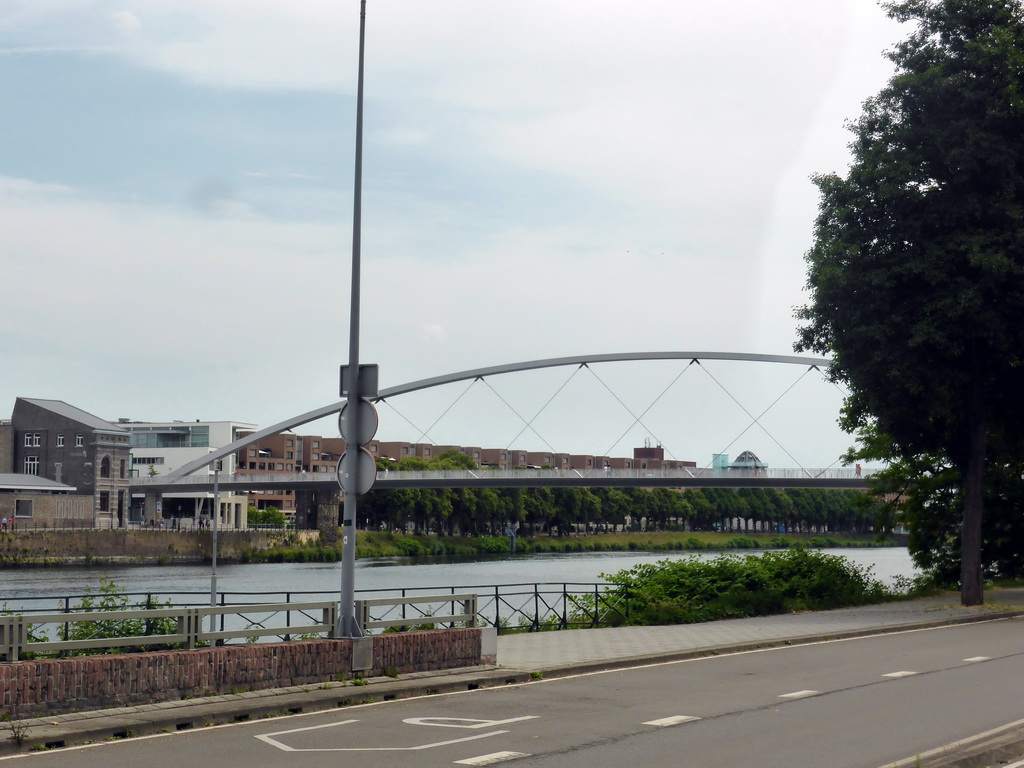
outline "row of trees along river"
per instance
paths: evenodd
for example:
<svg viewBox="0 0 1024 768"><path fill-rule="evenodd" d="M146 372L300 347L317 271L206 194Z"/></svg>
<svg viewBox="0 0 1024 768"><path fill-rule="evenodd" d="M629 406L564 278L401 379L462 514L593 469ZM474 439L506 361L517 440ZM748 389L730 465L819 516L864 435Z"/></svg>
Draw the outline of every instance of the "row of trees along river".
<svg viewBox="0 0 1024 768"><path fill-rule="evenodd" d="M722 489L565 488L485 489L423 489L375 490L359 499L358 524L368 530L396 530L447 535L503 535L511 522L520 535L565 535L583 532L608 532L618 530L668 530L819 533L864 533L872 531L879 508L859 492L812 489ZM427 462L417 458L388 465L389 471L412 469L477 469L467 456L451 450Z"/></svg>

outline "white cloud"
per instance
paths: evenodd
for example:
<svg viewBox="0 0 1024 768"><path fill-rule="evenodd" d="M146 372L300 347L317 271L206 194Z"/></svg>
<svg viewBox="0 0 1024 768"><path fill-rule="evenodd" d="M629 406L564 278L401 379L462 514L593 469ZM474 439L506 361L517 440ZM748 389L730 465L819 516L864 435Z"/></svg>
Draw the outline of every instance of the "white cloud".
<svg viewBox="0 0 1024 768"><path fill-rule="evenodd" d="M119 11L109 14L115 28L123 32L133 32L138 30L142 27L142 23L139 17L130 11Z"/></svg>
<svg viewBox="0 0 1024 768"><path fill-rule="evenodd" d="M382 385L520 359L643 349L723 350L786 353L790 347L816 199L807 176L845 163L843 123L886 76L879 52L895 34L872 0L756 2L693 5L659 0L570 2L566 0L388 0L369 4L367 42L367 155L363 242L363 357L381 364ZM89 180L0 178L0 222L11 259L4 278L38 290L20 292L1 307L5 368L19 374L0 385L0 404L19 394L61 397L106 416L236 418L268 424L333 399L347 343L350 181L274 155L246 130L258 110L221 122L221 114L190 115L188 125L166 116L168 130L229 132L226 141L253 146L254 161L234 177L217 163L181 190L182 206L109 203L91 189ZM304 0L13 0L0 27L0 51L95 51L127 66L169 74L205 95L236 89L328 96L351 108L359 4ZM580 395L569 404L560 439L596 452L594 405ZM746 425L684 422L678 428L690 457ZM351 157L351 147L316 137L312 157ZM145 120L109 129L144 144ZM100 102L75 107L100 123L108 116ZM298 99L288 102L304 120L323 119ZM543 404L542 386L512 386ZM757 395L762 375L748 373L746 386ZM465 420L466 434L483 426L478 414ZM620 387L649 387L625 373ZM74 392L53 391L60 381L75 381ZM714 389L692 392L691 398L718 398ZM45 317L35 302L45 290Z"/></svg>

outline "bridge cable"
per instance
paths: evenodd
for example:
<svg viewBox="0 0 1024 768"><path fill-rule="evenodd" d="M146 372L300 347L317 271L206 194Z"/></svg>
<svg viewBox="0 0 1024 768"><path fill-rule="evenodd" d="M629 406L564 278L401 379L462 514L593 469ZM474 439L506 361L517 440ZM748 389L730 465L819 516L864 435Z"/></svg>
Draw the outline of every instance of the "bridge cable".
<svg viewBox="0 0 1024 768"><path fill-rule="evenodd" d="M809 476L810 474L807 470L778 440L759 420L784 397L812 370L818 370L813 365L805 371L765 409L756 417L711 373L701 364L702 369L753 421L719 452L724 453L756 423L774 443L775 442L794 463Z"/></svg>
<svg viewBox="0 0 1024 768"><path fill-rule="evenodd" d="M849 392L844 389L839 383L833 380L827 375L816 365L812 365L811 370L817 370L822 376L822 381L830 384L845 398L849 397ZM830 464L826 467L821 469L814 477L816 478L821 477L834 466L842 461L843 457L841 454Z"/></svg>
<svg viewBox="0 0 1024 768"><path fill-rule="evenodd" d="M660 444L658 445L664 445L662 441L657 436L647 425L643 423L642 418L650 409L655 404L653 403L645 410L641 416L637 416L613 390L608 386L606 382L591 369L589 365L583 364L592 375L598 380L613 397L623 408L628 413L634 418L634 422L629 429L632 429L633 426L638 423ZM686 369L683 369L680 373L672 383L679 378ZM605 454L606 455L610 455L610 451ZM622 439L621 436L616 444ZM669 389L672 385L670 382ZM662 395L665 393L663 391ZM658 400L661 396L660 394ZM629 431L627 428L627 432ZM674 456L671 458L675 458Z"/></svg>
<svg viewBox="0 0 1024 768"><path fill-rule="evenodd" d="M662 391L638 417L631 413L634 417L634 421L604 453L605 456L610 456L612 451L625 437L632 428L638 423L646 429L641 420L660 400L675 384L694 362L691 360L672 380ZM669 454L673 460L677 460L670 449ZM664 443L655 436L661 446L664 447ZM649 428L647 431L653 435ZM596 377L592 370L592 374Z"/></svg>
<svg viewBox="0 0 1024 768"><path fill-rule="evenodd" d="M421 431L421 428L401 412L387 399L379 399L376 404L386 404L407 423L417 431ZM425 435L433 442L433 438L429 436L425 431L421 433Z"/></svg>
<svg viewBox="0 0 1024 768"><path fill-rule="evenodd" d="M552 453L558 452L554 448L536 429L532 427L531 422L529 422L499 393L490 384L486 379L481 378L481 380L495 395L503 403L522 421L527 425L524 428L519 434L520 434L528 428L549 447ZM513 440L518 438L518 434ZM508 446L506 446L506 450L508 450Z"/></svg>
<svg viewBox="0 0 1024 768"><path fill-rule="evenodd" d="M438 417L427 430L423 431L415 442L419 442L423 437L427 436L428 432L433 429L468 392L478 381L482 381L482 377L478 377L472 380L469 384Z"/></svg>
<svg viewBox="0 0 1024 768"><path fill-rule="evenodd" d="M509 450L512 444L529 428L536 434L536 430L532 426L533 423L578 373L583 366L581 365L574 370L566 380L553 394L516 435L507 444L505 450ZM551 450L554 454L554 449Z"/></svg>

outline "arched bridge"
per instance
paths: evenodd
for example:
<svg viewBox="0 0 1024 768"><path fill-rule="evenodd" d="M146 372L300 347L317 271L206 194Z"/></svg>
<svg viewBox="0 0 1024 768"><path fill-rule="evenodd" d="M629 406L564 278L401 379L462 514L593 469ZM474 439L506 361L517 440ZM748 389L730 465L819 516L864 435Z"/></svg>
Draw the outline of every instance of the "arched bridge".
<svg viewBox="0 0 1024 768"><path fill-rule="evenodd" d="M864 488L864 479L856 476L853 470L794 469L790 470L739 470L692 469L685 470L619 470L586 472L569 470L510 470L500 477L495 471L423 473L382 473L375 484L377 488L424 487L525 487L584 485L597 486L748 487L811 487ZM468 370L415 381L381 390L373 400L379 402L413 392L460 382L538 369L618 362L684 360L699 364L703 360L721 360L798 365L814 369L828 368L829 359L791 355L772 355L745 353L670 351L588 355L542 359ZM132 489L161 493L186 490L213 490L210 477L188 477L213 463L265 438L338 413L347 401L340 400L267 427L220 448L173 471L163 477L134 479ZM250 475L220 479L221 488L250 489L337 487L335 475Z"/></svg>

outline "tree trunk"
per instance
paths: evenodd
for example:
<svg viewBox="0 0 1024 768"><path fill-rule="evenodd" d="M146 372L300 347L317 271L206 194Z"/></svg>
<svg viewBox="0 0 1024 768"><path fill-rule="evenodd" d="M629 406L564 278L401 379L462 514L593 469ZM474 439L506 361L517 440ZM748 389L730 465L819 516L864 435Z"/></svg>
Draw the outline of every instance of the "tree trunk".
<svg viewBox="0 0 1024 768"><path fill-rule="evenodd" d="M982 605L984 601L981 552L983 502L986 444L986 424L982 415L980 387L975 383L970 394L968 436L968 454L964 482L964 495L961 534L961 601L964 606Z"/></svg>

